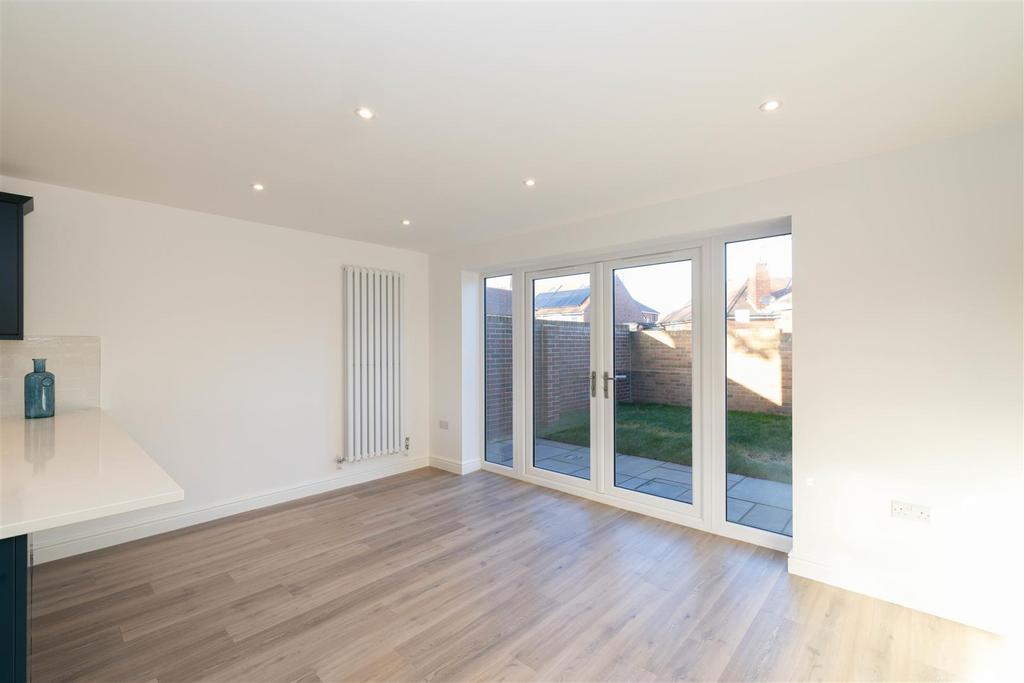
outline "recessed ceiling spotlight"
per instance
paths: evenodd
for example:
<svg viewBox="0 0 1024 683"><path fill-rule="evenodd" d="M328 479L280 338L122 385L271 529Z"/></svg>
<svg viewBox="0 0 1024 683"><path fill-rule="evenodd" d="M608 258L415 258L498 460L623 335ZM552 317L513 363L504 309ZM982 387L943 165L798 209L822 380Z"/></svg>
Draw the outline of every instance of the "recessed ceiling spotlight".
<svg viewBox="0 0 1024 683"><path fill-rule="evenodd" d="M776 111L781 108L782 104L780 100L776 99L770 99L760 104L759 109L763 112L770 113Z"/></svg>
<svg viewBox="0 0 1024 683"><path fill-rule="evenodd" d="M375 112L367 107L360 107L355 110L356 115L365 120L369 120L375 118Z"/></svg>
<svg viewBox="0 0 1024 683"><path fill-rule="evenodd" d="M537 184L536 183L535 179L531 178L528 178L523 181L523 184L527 187L533 187Z"/></svg>
<svg viewBox="0 0 1024 683"><path fill-rule="evenodd" d="M412 222L411 220L407 219L403 219L401 222L403 226L410 226Z"/></svg>
<svg viewBox="0 0 1024 683"><path fill-rule="evenodd" d="M260 192L264 190L264 185L261 183L253 183L251 186L252 189L258 192Z"/></svg>

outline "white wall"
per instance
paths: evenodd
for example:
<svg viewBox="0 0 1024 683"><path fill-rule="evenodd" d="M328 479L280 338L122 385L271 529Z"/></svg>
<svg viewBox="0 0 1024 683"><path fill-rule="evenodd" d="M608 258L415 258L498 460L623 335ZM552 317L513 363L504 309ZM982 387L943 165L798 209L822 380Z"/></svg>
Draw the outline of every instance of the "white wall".
<svg viewBox="0 0 1024 683"><path fill-rule="evenodd" d="M971 624L1005 632L1019 618L1022 499L1022 291L1022 178L1020 126L1015 125L879 156L514 237L431 257L432 454L470 464L479 450L459 437L476 432L461 423L465 416L478 414L460 378L476 372L458 343L464 272L564 254L597 251L628 242L658 240L782 216L792 216L796 294L794 329L794 535L790 571ZM891 498L927 504L933 509L930 525L893 518L889 510ZM451 423L448 431L435 428L441 418Z"/></svg>
<svg viewBox="0 0 1024 683"><path fill-rule="evenodd" d="M468 362L462 364L461 375L437 376L432 385L436 391L447 391L439 385L459 383L459 395L473 397L463 403L461 418L453 427L461 430L457 443L462 444L461 451L445 448L440 455L432 453L431 464L454 473L465 474L480 468L483 454L479 452L483 415L481 387L480 362ZM479 322L474 316L463 316L452 327L453 333L449 335L448 344L460 339L463 358L479 358L482 350ZM453 308L457 312L478 310L481 305L480 296L479 277L476 273L466 272L460 274L460 288L461 306ZM432 300L431 305L432 312L440 307L451 310L452 308ZM446 430L442 429L439 438L444 439Z"/></svg>
<svg viewBox="0 0 1024 683"><path fill-rule="evenodd" d="M37 559L44 560L391 473L427 464L427 309L428 299L427 258L424 254L84 192L6 177L2 189L35 197L35 210L26 219L26 335L99 335L102 339L101 405L185 488L185 502L36 535ZM341 447L341 266L348 263L403 271L407 279L406 336L411 454L335 467Z"/></svg>

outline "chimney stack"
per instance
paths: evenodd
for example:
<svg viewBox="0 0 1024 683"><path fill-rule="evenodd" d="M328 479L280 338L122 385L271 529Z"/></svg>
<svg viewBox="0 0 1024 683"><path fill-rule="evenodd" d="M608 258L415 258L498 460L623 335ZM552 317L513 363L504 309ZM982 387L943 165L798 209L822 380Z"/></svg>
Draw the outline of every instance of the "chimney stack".
<svg viewBox="0 0 1024 683"><path fill-rule="evenodd" d="M751 280L748 284L748 302L754 310L759 311L767 307L770 302L772 289L771 284L771 279L766 262L762 260L756 263L754 273Z"/></svg>

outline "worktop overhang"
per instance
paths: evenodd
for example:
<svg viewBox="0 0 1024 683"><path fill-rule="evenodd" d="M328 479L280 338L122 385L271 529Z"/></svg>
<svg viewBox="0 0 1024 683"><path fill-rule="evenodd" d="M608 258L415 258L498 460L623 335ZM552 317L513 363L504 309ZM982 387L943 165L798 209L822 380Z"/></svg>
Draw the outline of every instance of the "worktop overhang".
<svg viewBox="0 0 1024 683"><path fill-rule="evenodd" d="M184 490L102 409L85 409L58 413L55 417L30 420L12 416L0 420L0 538L12 537L184 500Z"/></svg>

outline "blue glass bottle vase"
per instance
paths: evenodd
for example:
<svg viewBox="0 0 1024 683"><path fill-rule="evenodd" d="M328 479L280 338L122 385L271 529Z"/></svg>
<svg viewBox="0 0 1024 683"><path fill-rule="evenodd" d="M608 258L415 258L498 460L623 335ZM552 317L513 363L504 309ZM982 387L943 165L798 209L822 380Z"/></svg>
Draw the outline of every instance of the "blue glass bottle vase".
<svg viewBox="0 0 1024 683"><path fill-rule="evenodd" d="M34 371L26 375L24 379L24 391L25 413L26 419L45 418L54 416L55 398L55 376L45 368L46 359L33 359Z"/></svg>

